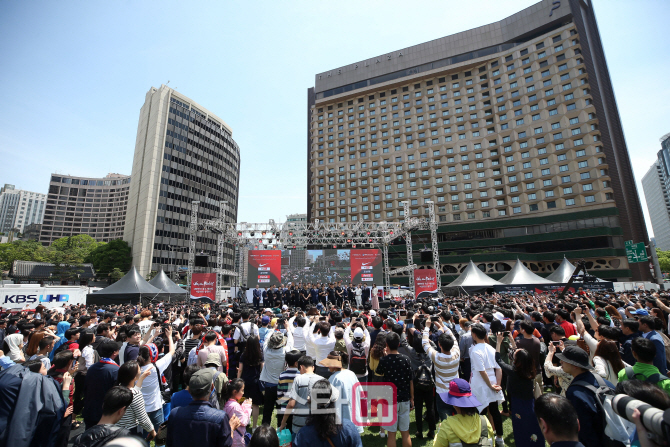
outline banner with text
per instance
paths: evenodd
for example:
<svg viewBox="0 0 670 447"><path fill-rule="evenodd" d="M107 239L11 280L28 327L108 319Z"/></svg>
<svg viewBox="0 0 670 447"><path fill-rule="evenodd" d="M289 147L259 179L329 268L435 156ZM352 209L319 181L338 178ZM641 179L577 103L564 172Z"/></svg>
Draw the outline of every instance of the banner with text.
<svg viewBox="0 0 670 447"><path fill-rule="evenodd" d="M279 286L281 282L282 264L281 266L282 259L281 250L248 250L248 265L247 286L251 289L258 285L263 288L273 285Z"/></svg>
<svg viewBox="0 0 670 447"><path fill-rule="evenodd" d="M190 296L192 300L209 301L214 302L216 299L216 273L192 273Z"/></svg>
<svg viewBox="0 0 670 447"><path fill-rule="evenodd" d="M380 285L383 284L383 276L382 255L380 249L352 249L350 252L350 261L351 279L354 284L362 283L368 285L376 284Z"/></svg>
<svg viewBox="0 0 670 447"><path fill-rule="evenodd" d="M437 296L437 284L436 269L414 269L414 276L415 298L425 298L435 296Z"/></svg>

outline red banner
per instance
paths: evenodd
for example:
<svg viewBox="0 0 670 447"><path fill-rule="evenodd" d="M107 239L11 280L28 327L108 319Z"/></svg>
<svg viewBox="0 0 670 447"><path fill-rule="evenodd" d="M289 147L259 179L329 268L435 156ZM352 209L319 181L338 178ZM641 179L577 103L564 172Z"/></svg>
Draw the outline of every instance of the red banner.
<svg viewBox="0 0 670 447"><path fill-rule="evenodd" d="M191 281L191 300L199 300L215 302L216 300L216 273L193 273Z"/></svg>
<svg viewBox="0 0 670 447"><path fill-rule="evenodd" d="M350 252L350 259L351 277L354 284L362 283L370 286L373 284L383 284L382 257L381 251L377 249L352 249Z"/></svg>
<svg viewBox="0 0 670 447"><path fill-rule="evenodd" d="M414 269L414 276L415 298L423 298L437 295L437 278L435 269Z"/></svg>
<svg viewBox="0 0 670 447"><path fill-rule="evenodd" d="M281 282L281 250L248 250L248 267L247 286L254 289L257 284L262 288L266 288L272 285L280 286Z"/></svg>

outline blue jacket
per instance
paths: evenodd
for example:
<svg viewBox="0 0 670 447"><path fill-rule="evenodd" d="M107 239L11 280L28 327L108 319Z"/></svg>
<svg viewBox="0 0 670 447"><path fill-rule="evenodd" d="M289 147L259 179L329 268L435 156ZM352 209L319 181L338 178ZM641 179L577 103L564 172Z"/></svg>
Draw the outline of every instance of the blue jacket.
<svg viewBox="0 0 670 447"><path fill-rule="evenodd" d="M648 333L642 335L644 337L651 340L654 344L656 348L656 355L654 359L653 363L659 370L662 375L667 375L667 369L665 347L663 339L656 331L652 331Z"/></svg>
<svg viewBox="0 0 670 447"><path fill-rule="evenodd" d="M218 447L232 447L231 431L228 416L225 411L214 409L208 401L193 401L188 405L172 410L167 422L167 438L166 443L167 447L199 446Z"/></svg>
<svg viewBox="0 0 670 447"><path fill-rule="evenodd" d="M581 386L573 385L579 381L584 381L598 388L598 382L592 373L587 371L575 377L566 392L566 397L574 405L580 424L579 437L579 441L587 447L602 447L601 435L604 431L603 420L603 415L596 403L596 396L589 390ZM613 384L604 379L604 381L610 388L614 389Z"/></svg>
<svg viewBox="0 0 670 447"><path fill-rule="evenodd" d="M50 447L54 445L61 425L61 420L66 408L59 385L50 377L31 372L21 365L16 365L0 372L0 447Z"/></svg>

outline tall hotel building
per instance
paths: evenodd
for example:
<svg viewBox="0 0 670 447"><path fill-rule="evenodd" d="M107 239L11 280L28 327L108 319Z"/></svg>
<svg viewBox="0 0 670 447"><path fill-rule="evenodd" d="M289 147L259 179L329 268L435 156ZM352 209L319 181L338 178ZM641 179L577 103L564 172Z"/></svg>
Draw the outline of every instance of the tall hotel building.
<svg viewBox="0 0 670 447"><path fill-rule="evenodd" d="M494 278L501 278L519 259L538 274L547 276L566 255L571 260L584 258L591 273L606 279L652 279L646 263L628 264L623 241L648 242L648 237L592 4L576 0L545 0L498 22L316 74L315 87L308 89L308 219L330 222L397 221L404 219L402 201L409 201L412 217L427 218L426 200L435 202L439 231L439 244L444 285L454 279L471 259ZM391 265L406 265L404 246L395 245L391 251ZM429 235L417 233L413 241L419 248L430 243ZM407 283L406 278L393 278L393 283Z"/></svg>
<svg viewBox="0 0 670 447"><path fill-rule="evenodd" d="M15 230L23 233L27 226L35 224L41 224L45 211L46 194L39 193L16 189L14 185L6 184L0 190L0 233L5 233Z"/></svg>
<svg viewBox="0 0 670 447"><path fill-rule="evenodd" d="M50 245L54 240L64 237L82 234L88 234L99 242L107 242L123 237L130 180L130 176L118 174L109 174L103 178L77 177L66 175L52 174L50 179L43 224L40 231L39 241L44 245Z"/></svg>
<svg viewBox="0 0 670 447"><path fill-rule="evenodd" d="M229 222L236 222L238 201L240 158L239 149L232 137L232 130L223 120L195 102L163 84L146 92L145 104L141 107L132 172L132 178L124 238L132 246L133 262L142 275L162 268L167 271L185 271L188 263L189 231L192 201L199 201L199 219L212 219L220 217L220 201L228 201L226 215ZM215 234L198 230L196 250L210 255L209 266L215 268L217 247ZM224 268L233 270L234 262L234 247L226 245L224 255Z"/></svg>
<svg viewBox="0 0 670 447"><path fill-rule="evenodd" d="M658 248L665 251L670 250L670 134L666 134L661 140L662 149L658 152L656 161L651 167L642 179L643 188L653 230L656 244Z"/></svg>

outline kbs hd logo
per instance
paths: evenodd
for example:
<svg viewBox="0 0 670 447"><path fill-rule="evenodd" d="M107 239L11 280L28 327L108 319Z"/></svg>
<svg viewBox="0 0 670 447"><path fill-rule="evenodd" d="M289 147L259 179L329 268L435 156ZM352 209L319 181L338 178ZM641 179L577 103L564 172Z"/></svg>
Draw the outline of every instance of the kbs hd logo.
<svg viewBox="0 0 670 447"><path fill-rule="evenodd" d="M5 295L4 298L3 303L6 304L10 303L15 304L26 304L35 303L39 301L40 303L47 302L69 302L69 294L59 294L53 295L49 294L45 295L36 295L38 294L24 295L18 294L16 295Z"/></svg>
<svg viewBox="0 0 670 447"><path fill-rule="evenodd" d="M360 426L389 426L395 424L398 418L397 401L397 388L393 383L387 382L382 382L378 383L357 383L353 386L352 393L352 420L355 425Z"/></svg>

